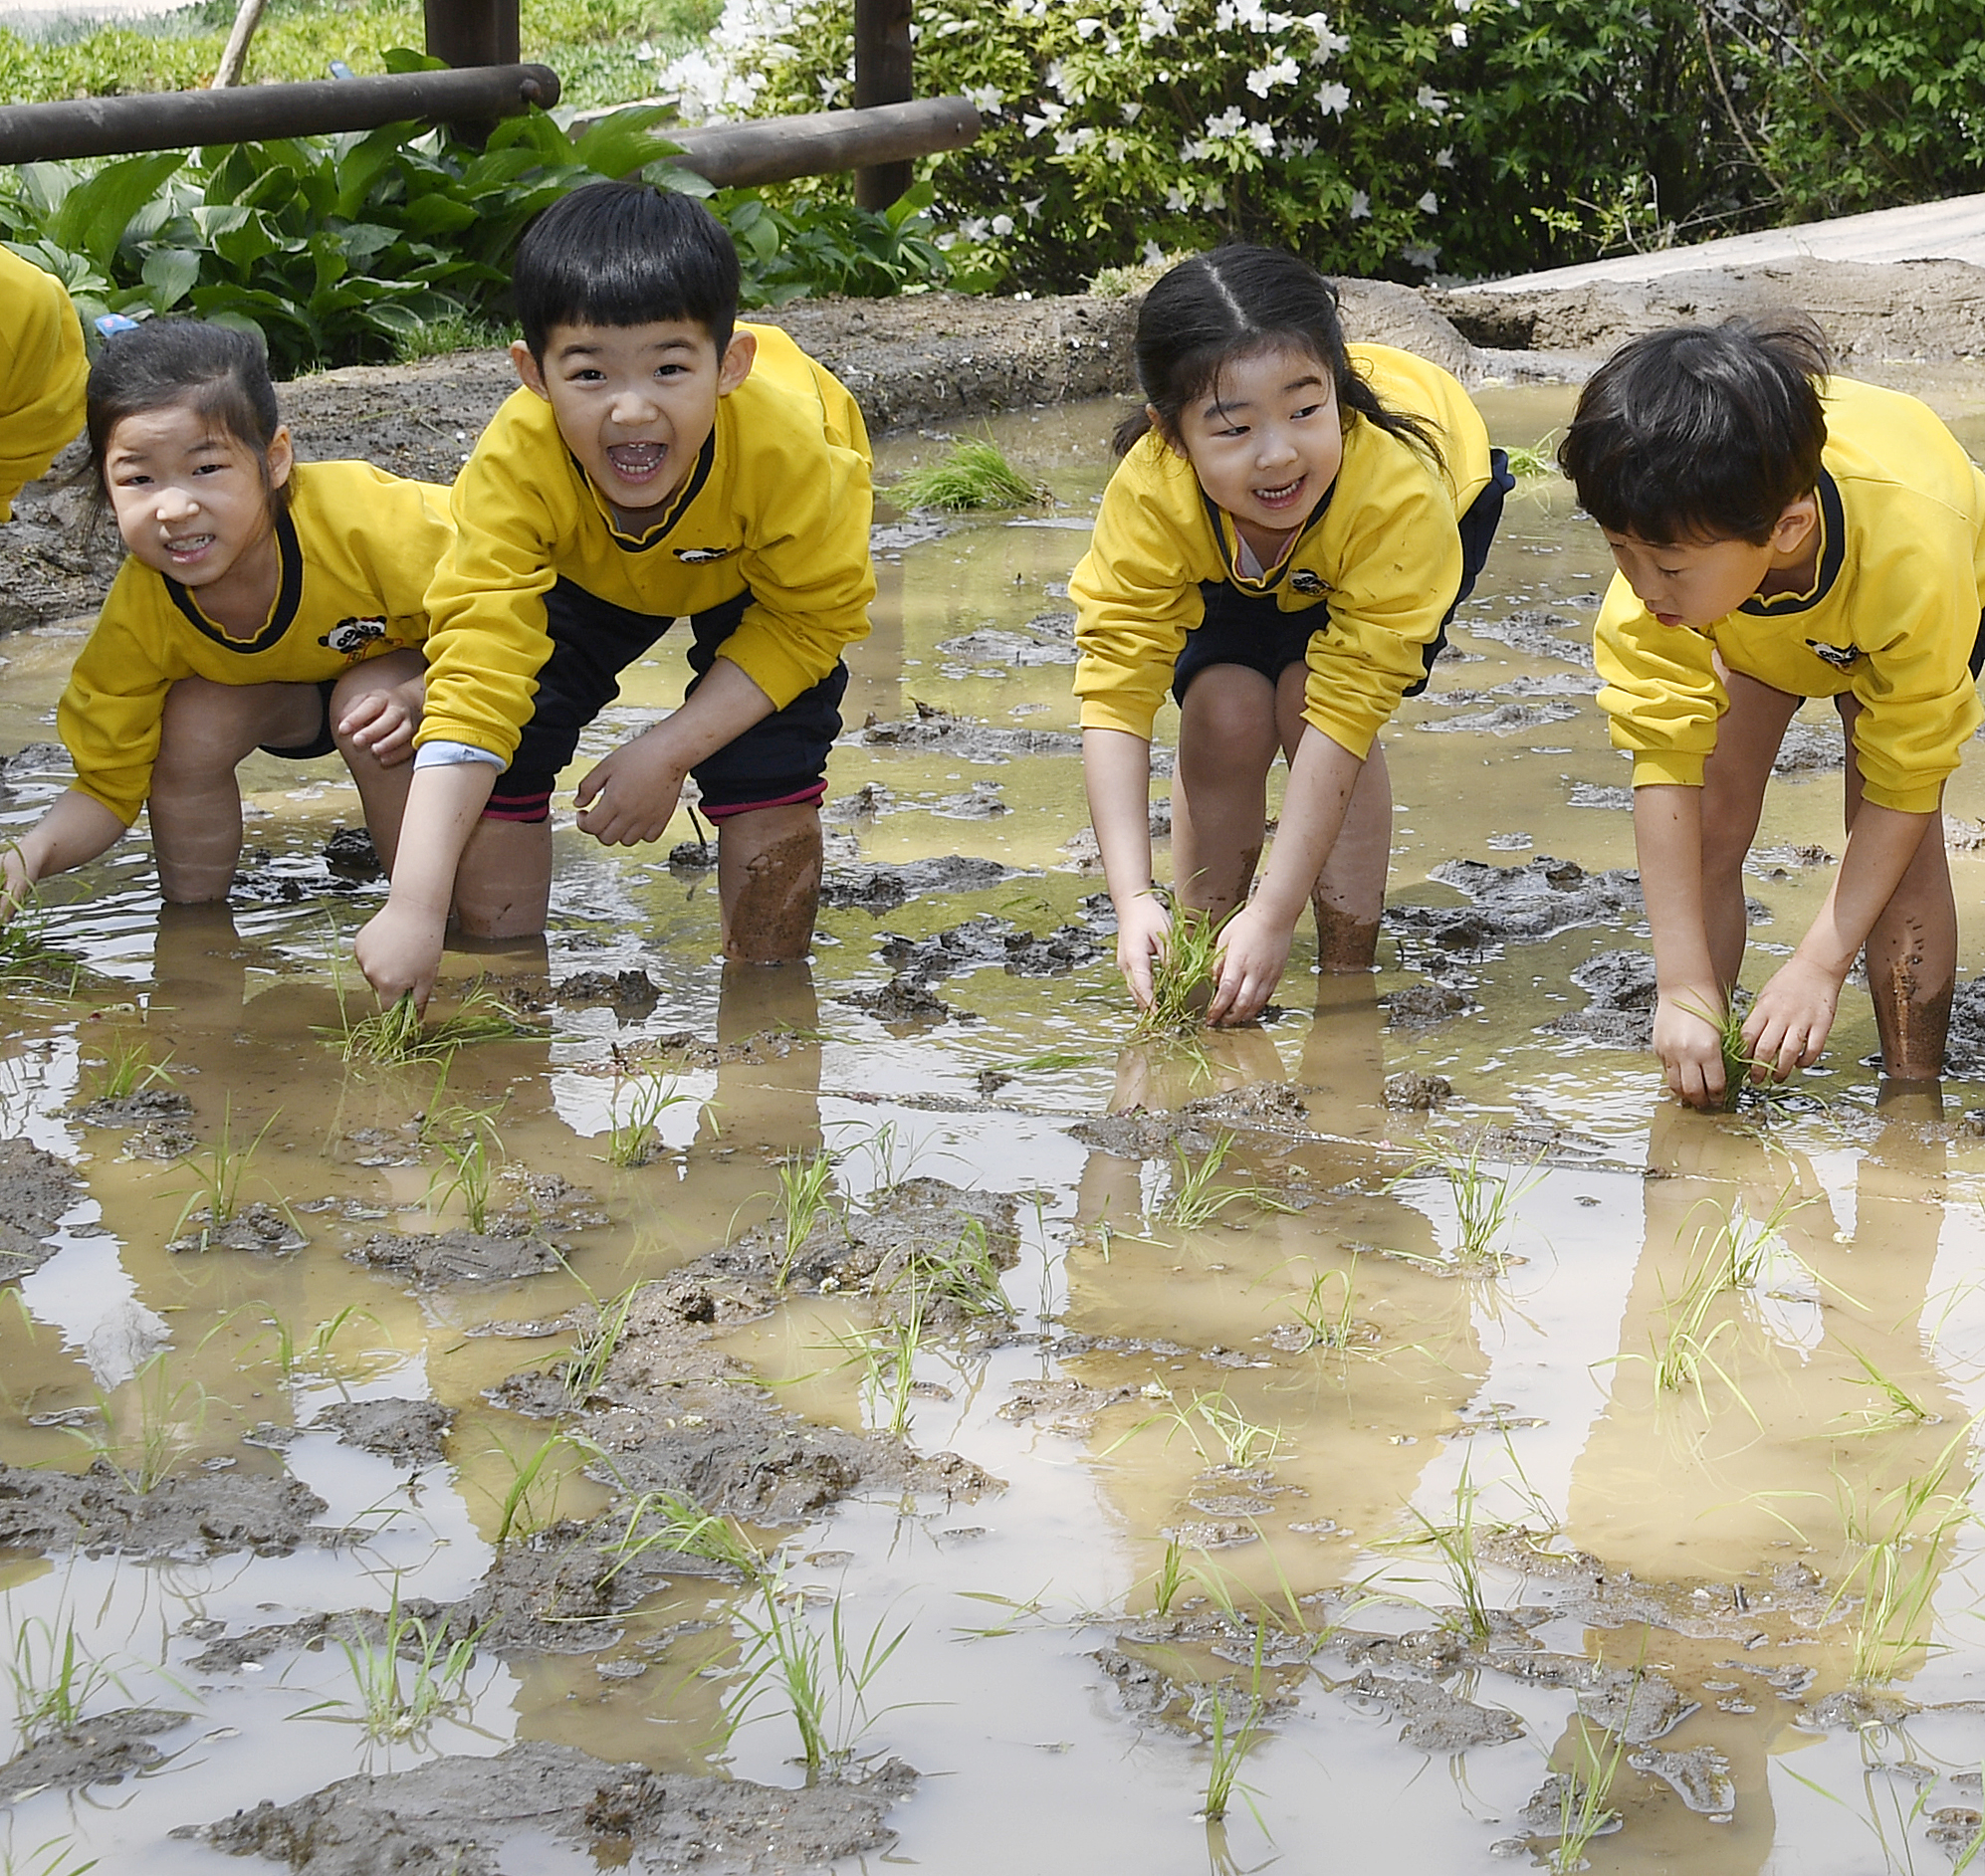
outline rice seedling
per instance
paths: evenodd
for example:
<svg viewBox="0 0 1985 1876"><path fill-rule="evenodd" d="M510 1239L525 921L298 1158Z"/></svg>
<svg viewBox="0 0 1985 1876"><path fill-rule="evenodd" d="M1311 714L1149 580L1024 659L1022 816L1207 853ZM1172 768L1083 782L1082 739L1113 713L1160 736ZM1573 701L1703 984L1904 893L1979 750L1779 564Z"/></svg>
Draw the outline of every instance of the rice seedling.
<svg viewBox="0 0 1985 1876"><path fill-rule="evenodd" d="M903 509L935 508L952 511L1033 507L1051 498L1046 486L1017 470L990 437L958 440L937 462L909 471L886 492L889 501Z"/></svg>
<svg viewBox="0 0 1985 1876"><path fill-rule="evenodd" d="M0 1661L13 1702L15 1726L21 1750L69 1732L84 1719L86 1709L108 1689L114 1689L127 1700L130 1693L115 1670L93 1654L79 1641L74 1619L59 1612L55 1622L40 1616L11 1621L12 1651Z"/></svg>
<svg viewBox="0 0 1985 1876"><path fill-rule="evenodd" d="M1556 1780L1558 1801L1557 1840L1544 1854L1544 1866L1558 1876L1567 1876L1590 1867L1586 1852L1597 1837L1617 1831L1625 1820L1610 1805L1609 1798L1629 1747L1625 1736L1597 1726L1576 1712L1572 1723L1577 1735L1573 1770L1559 1773ZM1630 1705L1639 1683L1638 1673L1628 1697Z"/></svg>
<svg viewBox="0 0 1985 1876"><path fill-rule="evenodd" d="M1853 1480L1840 1480L1843 1530L1857 1552L1826 1606L1829 1615L1859 1590L1860 1610L1851 1628L1851 1681L1858 1686L1879 1685L1895 1679L1912 1656L1933 1651L1934 1599L1941 1574L1940 1555L1947 1540L1970 1520L1962 1494L1944 1489L1957 1454L1968 1441L1972 1428L1965 1426L1928 1472L1908 1478L1899 1486L1864 1497Z"/></svg>
<svg viewBox="0 0 1985 1876"><path fill-rule="evenodd" d="M495 1499L499 1512L498 1527L491 1542L500 1549L514 1536L528 1536L555 1521L563 1475L553 1470L549 1481L549 1501L542 1497L539 1490L548 1466L558 1450L572 1444L565 1434L553 1434L524 1459L501 1442L490 1451L500 1454L511 1470L511 1481L500 1499Z"/></svg>
<svg viewBox="0 0 1985 1876"><path fill-rule="evenodd" d="M1506 449L1507 465L1510 471L1519 481L1532 480L1553 476L1559 473L1556 457L1557 432L1551 431L1531 446L1516 446Z"/></svg>
<svg viewBox="0 0 1985 1876"><path fill-rule="evenodd" d="M1255 1629L1252 1667L1248 1689L1236 1723L1233 1709L1239 1702L1237 1692L1220 1683L1203 1689L1195 1705L1195 1716L1207 1723L1210 1758L1206 1794L1201 1814L1212 1824L1224 1819L1236 1788L1252 1805L1253 1789L1239 1783L1239 1773L1245 1758L1259 1739L1264 1705L1262 1694L1262 1662L1265 1631L1259 1624Z"/></svg>
<svg viewBox="0 0 1985 1876"><path fill-rule="evenodd" d="M1349 1353L1362 1339L1353 1314L1356 1300L1354 1280L1351 1271L1334 1270L1313 1274L1306 1292L1291 1304L1296 1325L1308 1340L1298 1354L1320 1349L1339 1354Z"/></svg>
<svg viewBox="0 0 1985 1876"><path fill-rule="evenodd" d="M1184 1561L1184 1551L1180 1541L1168 1540L1164 1558L1154 1576L1154 1611L1161 1616L1170 1615L1173 1605L1188 1579L1189 1572Z"/></svg>
<svg viewBox="0 0 1985 1876"><path fill-rule="evenodd" d="M1884 1405L1869 1404L1852 1415L1862 1423L1845 1430L1850 1437L1861 1437L1915 1426L1939 1423L1940 1417L1884 1372L1862 1351L1844 1343L1845 1347L1862 1370L1865 1378L1852 1384L1871 1389Z"/></svg>
<svg viewBox="0 0 1985 1876"><path fill-rule="evenodd" d="M1129 1033L1133 1043L1194 1036L1202 1029L1215 979L1221 924L1181 907L1167 895L1172 917L1163 941L1153 960L1153 992L1151 1004L1139 1012Z"/></svg>
<svg viewBox="0 0 1985 1876"><path fill-rule="evenodd" d="M617 1167L636 1168L650 1163L665 1147L657 1126L661 1116L676 1105L696 1105L696 1098L680 1091L674 1078L634 1076L623 1084L617 1082L610 1108L606 1162ZM623 1107L623 1089L632 1092Z"/></svg>
<svg viewBox="0 0 1985 1876"><path fill-rule="evenodd" d="M15 907L5 926L0 926L0 990L23 992L49 989L63 995L73 995L86 972L82 958L49 940L49 919L38 893L31 889L28 897Z"/></svg>
<svg viewBox="0 0 1985 1876"><path fill-rule="evenodd" d="M495 1170L492 1155L493 1142L500 1151L500 1141L493 1124L483 1119L452 1140L438 1140L433 1144L445 1163L430 1175L426 1201L430 1211L438 1214L452 1199L460 1199L469 1230L480 1235L487 1227Z"/></svg>
<svg viewBox="0 0 1985 1876"><path fill-rule="evenodd" d="M925 1143L907 1137L897 1122L891 1121L863 1130L860 1138L838 1151L840 1156L851 1159L859 1154L866 1177L857 1172L855 1183L865 1182L871 1204L887 1196L909 1180L918 1162L925 1156Z"/></svg>
<svg viewBox="0 0 1985 1876"><path fill-rule="evenodd" d="M927 1293L949 1300L970 1316L1003 1316L1012 1313L1001 1283L1001 1272L992 1250L986 1227L979 1219L967 1219L956 1242L946 1250L915 1250L909 1263L913 1283Z"/></svg>
<svg viewBox="0 0 1985 1876"><path fill-rule="evenodd" d="M1540 1160L1534 1160L1519 1173L1499 1174L1485 1169L1483 1162L1484 1142L1479 1136L1465 1147L1449 1141L1431 1140L1425 1144L1420 1157L1395 1183L1434 1174L1446 1183L1455 1214L1457 1237L1454 1253L1457 1262L1468 1268L1488 1268L1498 1274L1506 1265L1508 1254L1502 1243L1514 1222L1517 1202L1543 1175Z"/></svg>
<svg viewBox="0 0 1985 1876"><path fill-rule="evenodd" d="M341 1024L337 1031L325 1032L345 1063L365 1061L387 1066L447 1060L464 1045L542 1034L480 981L470 987L455 1010L429 1025L409 994L386 1008L354 1020L343 1008L341 984L339 990Z"/></svg>
<svg viewBox="0 0 1985 1876"><path fill-rule="evenodd" d="M1182 1146L1175 1143L1174 1150L1178 1170L1166 1199L1155 1215L1155 1220L1189 1230L1205 1228L1231 1204L1251 1195L1247 1187L1236 1185L1221 1187L1215 1183L1235 1143L1232 1134L1222 1133L1215 1137L1213 1146L1195 1163Z"/></svg>
<svg viewBox="0 0 1985 1876"><path fill-rule="evenodd" d="M102 1040L103 1058L92 1081L95 1098L110 1101L126 1101L140 1091L156 1084L170 1085L172 1076L169 1065L175 1052L168 1050L162 1059L153 1060L148 1040L114 1033Z"/></svg>
<svg viewBox="0 0 1985 1876"><path fill-rule="evenodd" d="M66 1836L46 1840L27 1851L17 1852L10 1841L0 1852L0 1876L86 1876L100 1867L100 1859L73 1860L77 1852L74 1840Z"/></svg>
<svg viewBox="0 0 1985 1876"><path fill-rule="evenodd" d="M773 1167L778 1182L774 1197L778 1206L779 1256L773 1287L783 1289L816 1222L824 1215L833 1215L833 1202L828 1191L834 1168L833 1155L823 1146L807 1154L788 1154Z"/></svg>
<svg viewBox="0 0 1985 1876"><path fill-rule="evenodd" d="M566 1268L586 1293L591 1317L581 1321L571 1352L558 1363L558 1373L570 1398L583 1402L597 1392L625 1335L631 1307L643 1284L633 1283L611 1298L602 1299L567 1263Z"/></svg>
<svg viewBox="0 0 1985 1876"><path fill-rule="evenodd" d="M63 1429L83 1443L93 1462L107 1466L130 1492L142 1496L154 1490L193 1447L205 1419L208 1395L196 1380L172 1381L163 1350L142 1364L116 1394L97 1393L98 1426ZM127 1430L118 1429L117 1393L122 1395L134 1413L135 1423Z"/></svg>
<svg viewBox="0 0 1985 1876"><path fill-rule="evenodd" d="M1103 1450L1106 1455L1152 1427L1166 1427L1166 1446L1183 1433L1206 1464L1222 1463L1242 1469L1274 1461L1287 1441L1282 1429L1251 1422L1222 1390L1195 1394L1183 1406L1168 1388L1155 1384L1144 1391L1166 1401L1166 1407L1140 1420Z"/></svg>
<svg viewBox="0 0 1985 1876"><path fill-rule="evenodd" d="M178 1164L193 1176L193 1186L188 1190L173 1231L176 1238L199 1210L206 1215L199 1231L199 1248L203 1251L210 1247L212 1235L232 1221L240 1208L240 1187L253 1157L281 1113L272 1113L245 1147L233 1145L231 1096L224 1100L223 1120L217 1137L204 1153L182 1157Z"/></svg>
<svg viewBox="0 0 1985 1876"><path fill-rule="evenodd" d="M912 1410L916 1358L921 1350L925 1325L925 1293L913 1283L903 1286L908 1297L889 1320L873 1328L834 1337L831 1344L845 1355L841 1366L859 1366L864 1409L871 1425L899 1440L906 1439Z"/></svg>
<svg viewBox="0 0 1985 1876"><path fill-rule="evenodd" d="M353 1681L354 1698L325 1703L325 1707L352 1707L352 1719L373 1742L387 1743L421 1739L439 1719L466 1719L473 1703L466 1684L481 1631L450 1639L444 1619L432 1624L402 1609L396 1582L378 1641L370 1641L361 1633L338 1640ZM313 1717L325 1710L320 1707L305 1710Z"/></svg>
<svg viewBox="0 0 1985 1876"><path fill-rule="evenodd" d="M316 1325L309 1335L300 1338L291 1325L278 1314L264 1319L269 1333L274 1336L276 1364L286 1384L312 1380L355 1381L365 1379L399 1359L398 1352L390 1349L348 1353L336 1347L340 1336L360 1323L370 1324L374 1332L384 1333L376 1315L349 1304L332 1317Z"/></svg>
<svg viewBox="0 0 1985 1876"><path fill-rule="evenodd" d="M1478 1541L1483 1528L1478 1519L1480 1488L1472 1481L1469 1463L1465 1459L1453 1493L1453 1514L1449 1522L1437 1523L1414 1506L1407 1509L1420 1528L1417 1534L1399 1542L1431 1550L1445 1580L1461 1630L1472 1643L1480 1644L1488 1640L1493 1622L1478 1552Z"/></svg>

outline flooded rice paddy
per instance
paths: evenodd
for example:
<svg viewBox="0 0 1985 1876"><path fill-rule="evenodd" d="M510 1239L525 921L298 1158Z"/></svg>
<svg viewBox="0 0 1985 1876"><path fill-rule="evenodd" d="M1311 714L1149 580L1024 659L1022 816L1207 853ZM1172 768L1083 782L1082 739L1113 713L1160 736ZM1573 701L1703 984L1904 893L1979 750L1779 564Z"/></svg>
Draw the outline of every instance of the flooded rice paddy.
<svg viewBox="0 0 1985 1876"><path fill-rule="evenodd" d="M73 997L19 981L6 994L0 1219L17 1305L0 1306L0 1516L14 1740L9 1869L201 1872L231 1849L318 1871L914 1866L951 1875L1339 1867L1847 1872L1950 1869L1977 1850L1985 1743L1985 1532L1974 1516L1985 1380L1985 1011L1964 999L1943 1097L1880 1094L1867 1003L1851 993L1826 1062L1781 1103L1705 1119L1656 1098L1642 949L1624 759L1608 749L1584 643L1607 566L1559 484L1526 484L1433 688L1388 732L1401 809L1382 972L1350 983L1311 975L1304 933L1271 1021L1188 1046L1135 1048L1084 829L1064 604L1113 409L1002 418L998 438L1060 498L1040 515L884 525L875 637L858 649L830 804L830 900L811 972L721 969L714 874L660 848L611 858L564 827L549 950L450 956L447 1008L484 972L531 1030L400 1068L344 1061L338 1038L364 1006L348 943L382 892L322 858L357 805L332 765L248 764L251 856L229 910L160 910L141 838L50 893L47 937L88 966ZM1804 929L1840 841L1831 713L1806 712L1759 837L1753 973ZM80 627L10 637L0 749L44 742ZM581 750L591 757L670 707L681 677L666 643ZM1565 418L1568 391L1484 392L1499 441L1529 443ZM0 819L23 826L63 783L33 752L8 762ZM1952 854L1970 959L1985 938L1985 858ZM821 1695L810 1775L790 1692L810 1663ZM1985 768L1953 783L1953 829L1985 817ZM885 443L883 478L938 445ZM1985 423L1932 385L1976 450Z"/></svg>

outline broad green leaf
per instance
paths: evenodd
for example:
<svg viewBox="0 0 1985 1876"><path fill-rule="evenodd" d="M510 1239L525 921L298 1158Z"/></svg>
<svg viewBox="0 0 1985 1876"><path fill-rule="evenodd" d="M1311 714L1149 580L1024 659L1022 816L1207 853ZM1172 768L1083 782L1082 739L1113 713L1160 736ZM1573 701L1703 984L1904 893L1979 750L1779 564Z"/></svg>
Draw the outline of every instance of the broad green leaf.
<svg viewBox="0 0 1985 1876"><path fill-rule="evenodd" d="M49 223L49 238L60 246L88 254L99 267L107 268L133 216L186 160L182 152L156 152L110 162L86 181L69 190Z"/></svg>
<svg viewBox="0 0 1985 1876"><path fill-rule="evenodd" d="M619 109L596 122L572 143L572 154L578 162L602 175L618 178L635 173L651 162L680 148L666 137L655 133L652 126L674 113L670 105L648 105Z"/></svg>
<svg viewBox="0 0 1985 1876"><path fill-rule="evenodd" d="M142 279L153 291L158 311L168 310L185 297L199 281L202 256L187 249L154 248L146 257L142 270Z"/></svg>

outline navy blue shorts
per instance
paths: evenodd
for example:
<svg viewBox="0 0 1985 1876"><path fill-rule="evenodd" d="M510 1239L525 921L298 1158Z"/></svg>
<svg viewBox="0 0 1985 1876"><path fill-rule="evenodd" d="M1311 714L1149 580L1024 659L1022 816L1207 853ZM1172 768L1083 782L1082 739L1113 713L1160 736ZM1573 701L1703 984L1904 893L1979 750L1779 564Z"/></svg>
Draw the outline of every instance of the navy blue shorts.
<svg viewBox="0 0 1985 1876"><path fill-rule="evenodd" d="M331 704L338 679L319 681L316 687L320 696L320 726L316 736L307 743L282 747L259 745L262 752L285 759L302 760L319 758L335 752L336 746L331 723Z"/></svg>
<svg viewBox="0 0 1985 1876"><path fill-rule="evenodd" d="M1214 664L1236 664L1257 671L1273 685L1288 667L1306 660L1310 642L1319 627L1312 622L1314 609L1282 611L1273 595L1246 595L1224 581L1202 584L1205 611L1202 624L1190 632L1177 661L1172 689L1175 700L1182 704L1188 687L1201 671ZM1415 697L1425 691L1434 664L1446 645L1446 630L1460 604L1469 597L1487 558L1502 513L1505 496L1515 485L1504 451L1491 450L1491 479L1457 522L1463 559L1460 583L1434 639L1424 649L1423 676L1402 694Z"/></svg>
<svg viewBox="0 0 1985 1876"><path fill-rule="evenodd" d="M580 733L619 693L617 675L651 648L669 629L673 619L622 608L561 577L547 596L548 626L553 649L540 672L532 716L509 767L498 780L485 813L490 818L524 822L544 821L557 774L571 761ZM759 722L693 768L704 811L714 821L762 807L816 804L824 793L828 751L841 730L840 704L849 677L845 666L840 665L788 705ZM685 695L693 695L753 599L749 590L690 619L693 641L686 656L694 675Z"/></svg>

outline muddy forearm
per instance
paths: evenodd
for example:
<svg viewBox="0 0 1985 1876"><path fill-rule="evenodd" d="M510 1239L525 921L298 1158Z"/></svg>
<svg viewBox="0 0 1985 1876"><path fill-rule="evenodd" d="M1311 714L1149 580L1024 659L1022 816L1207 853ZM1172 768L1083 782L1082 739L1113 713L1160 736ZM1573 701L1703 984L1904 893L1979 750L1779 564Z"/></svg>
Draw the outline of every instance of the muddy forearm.
<svg viewBox="0 0 1985 1876"><path fill-rule="evenodd" d="M20 841L16 851L30 883L85 865L110 849L127 831L122 820L95 798L74 787L65 793Z"/></svg>
<svg viewBox="0 0 1985 1876"><path fill-rule="evenodd" d="M1818 916L1797 948L1796 956L1843 981L1875 925L1907 872L1935 816L1928 814L1905 813L1864 801L1860 806L1834 884Z"/></svg>
<svg viewBox="0 0 1985 1876"><path fill-rule="evenodd" d="M1254 898L1254 911L1277 926L1293 931L1339 836L1364 762L1314 726L1306 728L1293 761L1266 874Z"/></svg>
<svg viewBox="0 0 1985 1876"><path fill-rule="evenodd" d="M1701 789L1677 785L1652 784L1634 790L1635 833L1642 888L1654 942L1658 986L1662 995L1714 996L1713 1007L1703 1013L1714 1016L1722 1009L1728 986L1720 982L1712 961L1708 939L1702 870Z"/></svg>
<svg viewBox="0 0 1985 1876"><path fill-rule="evenodd" d="M1097 837L1107 888L1119 911L1131 899L1150 890L1152 883L1149 807L1150 741L1121 730L1092 728L1083 731L1084 778L1092 825Z"/></svg>

